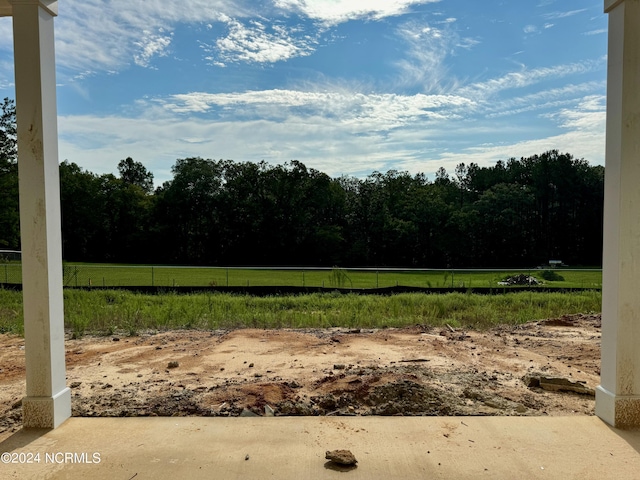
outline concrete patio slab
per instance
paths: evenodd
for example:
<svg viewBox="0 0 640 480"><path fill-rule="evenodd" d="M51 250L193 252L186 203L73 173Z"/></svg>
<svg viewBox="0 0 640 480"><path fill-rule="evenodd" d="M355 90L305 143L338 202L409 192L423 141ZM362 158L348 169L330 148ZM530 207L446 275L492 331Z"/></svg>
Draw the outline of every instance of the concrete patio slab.
<svg viewBox="0 0 640 480"><path fill-rule="evenodd" d="M596 417L291 417L257 418L147 417L143 418L71 418L55 430L24 429L0 439L0 453L4 453L0 467L0 478L5 479L174 479L400 479L637 479L640 475L640 431L624 431L613 429ZM350 449L359 461L357 468L342 472L325 459L325 450Z"/></svg>

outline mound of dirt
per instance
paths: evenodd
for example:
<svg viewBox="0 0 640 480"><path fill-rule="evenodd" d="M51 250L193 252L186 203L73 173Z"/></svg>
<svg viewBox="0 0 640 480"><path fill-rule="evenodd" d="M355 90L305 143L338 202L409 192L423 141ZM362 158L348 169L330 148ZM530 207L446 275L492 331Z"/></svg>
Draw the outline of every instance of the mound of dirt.
<svg viewBox="0 0 640 480"><path fill-rule="evenodd" d="M137 337L89 337L66 340L67 376L72 392L73 416L121 416L362 415L593 415L594 396L568 391L552 391L542 388L545 382L530 382L530 378L558 378L583 385L588 393L600 383L600 315L573 315L516 326L501 326L483 332L417 327L400 329L368 330L327 329L323 330L264 330L148 332ZM25 394L24 339L5 334L0 336L0 434L17 430L21 421L21 399Z"/></svg>

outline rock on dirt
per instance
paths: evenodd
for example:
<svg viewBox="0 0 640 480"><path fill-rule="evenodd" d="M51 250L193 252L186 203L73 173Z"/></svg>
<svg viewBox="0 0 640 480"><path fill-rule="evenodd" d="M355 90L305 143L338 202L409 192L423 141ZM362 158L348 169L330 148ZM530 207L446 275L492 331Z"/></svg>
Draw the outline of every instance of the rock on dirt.
<svg viewBox="0 0 640 480"><path fill-rule="evenodd" d="M334 450L332 451L326 451L325 458L331 461L340 465L350 466L357 464L357 460L350 450Z"/></svg>

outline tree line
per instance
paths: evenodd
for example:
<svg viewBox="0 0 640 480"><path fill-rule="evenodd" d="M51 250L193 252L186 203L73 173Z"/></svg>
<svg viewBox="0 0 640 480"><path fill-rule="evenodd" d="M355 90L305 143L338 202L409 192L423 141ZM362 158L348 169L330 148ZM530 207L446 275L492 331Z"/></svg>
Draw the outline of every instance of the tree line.
<svg viewBox="0 0 640 480"><path fill-rule="evenodd" d="M556 259L572 265L601 266L604 168L555 150L530 157L500 161L490 167L460 163L451 175L441 167L432 182L423 174L412 175L402 171L375 172L363 179L345 176L334 178L294 160L282 165L197 158L178 159L172 167L172 179L154 189L153 174L130 157L118 162L118 174L94 174L69 161L60 163L62 212L63 256L68 261L218 265L392 266L442 268L517 267L534 266ZM17 159L11 118L1 117L0 133L0 249L19 249ZM5 100L4 112L13 105Z"/></svg>

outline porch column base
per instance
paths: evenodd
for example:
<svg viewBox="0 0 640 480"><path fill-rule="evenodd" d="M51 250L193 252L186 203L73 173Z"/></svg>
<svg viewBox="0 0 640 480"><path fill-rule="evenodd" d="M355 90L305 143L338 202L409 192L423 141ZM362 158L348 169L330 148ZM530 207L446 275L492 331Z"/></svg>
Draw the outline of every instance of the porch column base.
<svg viewBox="0 0 640 480"><path fill-rule="evenodd" d="M71 416L71 390L66 386L62 391L51 397L24 397L22 401L23 417L23 426L26 428L44 428L51 429L56 428Z"/></svg>
<svg viewBox="0 0 640 480"><path fill-rule="evenodd" d="M632 429L637 428L640 424L640 395L615 395L601 386L596 387L596 403L595 412L597 416L610 425L616 428L625 429Z"/></svg>

